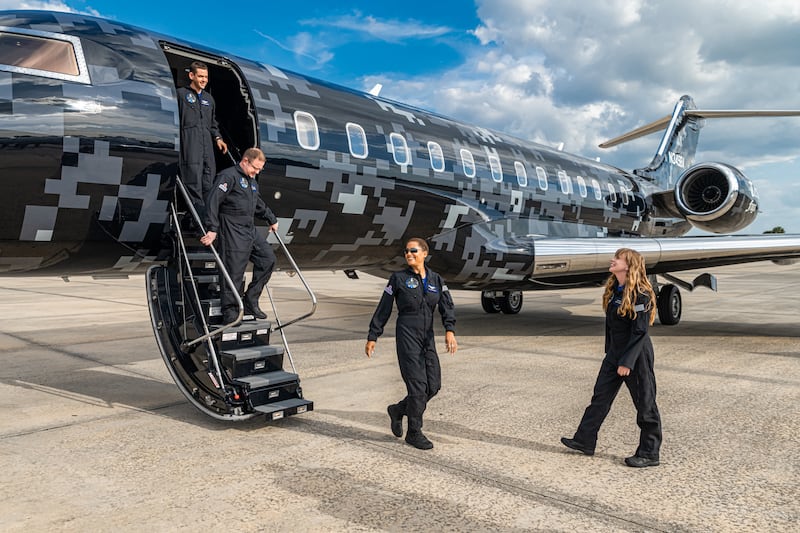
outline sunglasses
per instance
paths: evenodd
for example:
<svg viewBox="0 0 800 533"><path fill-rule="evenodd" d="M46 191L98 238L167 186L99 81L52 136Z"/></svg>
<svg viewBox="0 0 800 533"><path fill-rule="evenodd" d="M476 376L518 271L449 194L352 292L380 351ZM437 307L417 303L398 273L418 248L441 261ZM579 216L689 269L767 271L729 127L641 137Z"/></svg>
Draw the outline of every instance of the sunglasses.
<svg viewBox="0 0 800 533"><path fill-rule="evenodd" d="M418 253L420 250L420 249L415 247L413 248L405 248L404 251L405 254L411 253L414 254Z"/></svg>

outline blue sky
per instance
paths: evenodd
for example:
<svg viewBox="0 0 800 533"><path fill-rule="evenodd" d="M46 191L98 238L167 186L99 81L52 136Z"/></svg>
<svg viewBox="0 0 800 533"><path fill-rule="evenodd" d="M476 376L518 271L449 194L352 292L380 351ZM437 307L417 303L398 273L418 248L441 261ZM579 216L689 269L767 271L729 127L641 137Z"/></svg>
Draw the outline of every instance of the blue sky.
<svg viewBox="0 0 800 533"><path fill-rule="evenodd" d="M800 109L800 4L795 0L763 0L755 4L733 0L608 0L598 4L575 0L454 0L389 2L296 0L286 1L189 2L96 0L0 1L0 9L45 8L83 12L130 23L238 55L365 91L377 83L384 85L381 95L549 145L565 144L565 149L627 169L647 165L660 139L655 134L604 152L596 146L601 142L670 113L681 94L691 94L701 109ZM760 233L777 225L800 234L800 117L708 121L701 135L697 161L723 161L737 166L754 181L759 191L761 215L744 233Z"/></svg>

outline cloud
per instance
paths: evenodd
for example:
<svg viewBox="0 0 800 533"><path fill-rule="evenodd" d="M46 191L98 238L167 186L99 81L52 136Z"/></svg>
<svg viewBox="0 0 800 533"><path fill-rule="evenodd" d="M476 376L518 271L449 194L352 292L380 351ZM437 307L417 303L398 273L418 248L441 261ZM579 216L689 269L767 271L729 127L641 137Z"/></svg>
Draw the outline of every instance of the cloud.
<svg viewBox="0 0 800 533"><path fill-rule="evenodd" d="M99 17L99 14L96 10L89 8L82 10L75 9L63 2L58 0L42 1L28 1L8 0L0 0L0 10L44 10L75 13L81 13Z"/></svg>
<svg viewBox="0 0 800 533"><path fill-rule="evenodd" d="M328 63L334 58L334 54L327 49L321 40L313 38L309 33L301 33L289 38L290 46L286 46L282 42L275 38L258 30L254 30L257 34L273 43L280 48L291 53L300 58L305 58L312 61L312 65L304 65L308 68L316 69L321 67Z"/></svg>
<svg viewBox="0 0 800 533"><path fill-rule="evenodd" d="M342 30L361 35L368 39L395 43L412 39L428 39L442 36L454 30L445 26L427 25L414 20L383 20L357 12L353 14L323 19L306 19L298 22L303 25Z"/></svg>
<svg viewBox="0 0 800 533"><path fill-rule="evenodd" d="M524 138L554 145L565 141L566 149L629 169L647 165L661 138L655 134L605 152L596 148L599 143L670 113L681 94L691 94L700 109L800 109L800 65L796 51L800 6L796 1L769 0L756 4L714 0L675 0L671 2L647 2L643 0L614 0L600 4L565 0L476 0L479 24L471 31L481 45L471 49L461 65L429 77L398 78L390 75L373 75L363 80L364 88L383 82L385 96ZM794 162L800 157L800 118L752 118L707 121L701 136L697 160L721 160L742 167L755 176L772 168L775 161ZM800 183L796 164L777 179Z"/></svg>

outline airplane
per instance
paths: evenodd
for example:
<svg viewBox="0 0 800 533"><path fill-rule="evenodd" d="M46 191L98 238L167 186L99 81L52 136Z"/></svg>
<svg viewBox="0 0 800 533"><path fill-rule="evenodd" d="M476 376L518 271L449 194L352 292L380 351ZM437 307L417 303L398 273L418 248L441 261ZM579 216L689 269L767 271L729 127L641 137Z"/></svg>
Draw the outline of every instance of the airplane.
<svg viewBox="0 0 800 533"><path fill-rule="evenodd" d="M225 279L212 258L184 243L180 217L195 216L191 209L178 213L182 192L177 170L179 142L177 87L186 83L186 68L195 60L207 63L220 126L229 147L238 152L258 145L268 157L259 188L265 201L279 217L279 233L268 238L292 249L287 270L314 269L341 270L356 279L359 271L386 277L404 264L401 248L409 237L425 237L431 245L430 267L442 275L450 288L481 291L481 305L487 313L519 314L525 291L597 286L607 279L609 261L616 249L629 246L643 254L657 293L658 316L662 324L677 325L683 312L680 289L717 288L711 273L684 282L674 273L754 261L794 262L800 258L800 235L728 235L749 226L760 207L755 186L742 172L725 162L694 162L700 130L707 118L798 116L800 111L700 110L688 95L681 98L670 115L603 144L606 148L663 130L663 135L650 165L630 171L380 97L380 87L362 92L119 22L78 14L41 11L0 11L0 198L0 274L5 275L122 275L146 273L153 327L166 364L185 396L209 416L236 421L261 412L274 419L314 408L303 400L298 381L289 387L268 378L255 381L246 365L282 372L282 356L277 348L257 361L232 355L220 338L234 333L267 351L269 333L284 327L213 323L215 287ZM249 397L271 395L288 408L263 407ZM695 237L684 236L693 228L719 235ZM218 153L218 170L236 163ZM208 276L192 275L194 260Z"/></svg>

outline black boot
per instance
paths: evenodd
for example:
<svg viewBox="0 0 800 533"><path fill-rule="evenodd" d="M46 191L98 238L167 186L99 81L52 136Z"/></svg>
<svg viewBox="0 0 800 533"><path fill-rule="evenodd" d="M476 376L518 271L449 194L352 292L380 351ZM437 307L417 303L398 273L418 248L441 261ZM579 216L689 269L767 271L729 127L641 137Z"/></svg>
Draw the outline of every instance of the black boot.
<svg viewBox="0 0 800 533"><path fill-rule="evenodd" d="M405 441L409 444L419 449L424 450L433 449L433 443L420 431L414 431L416 432L409 431L406 436Z"/></svg>
<svg viewBox="0 0 800 533"><path fill-rule="evenodd" d="M245 314L251 314L257 319L267 319L267 314L261 310L257 302L252 301L248 298L244 299Z"/></svg>
<svg viewBox="0 0 800 533"><path fill-rule="evenodd" d="M399 412L399 408L397 404L392 404L387 407L387 411L390 417L391 430L394 436L401 437L403 433L402 424L402 417L403 415Z"/></svg>

